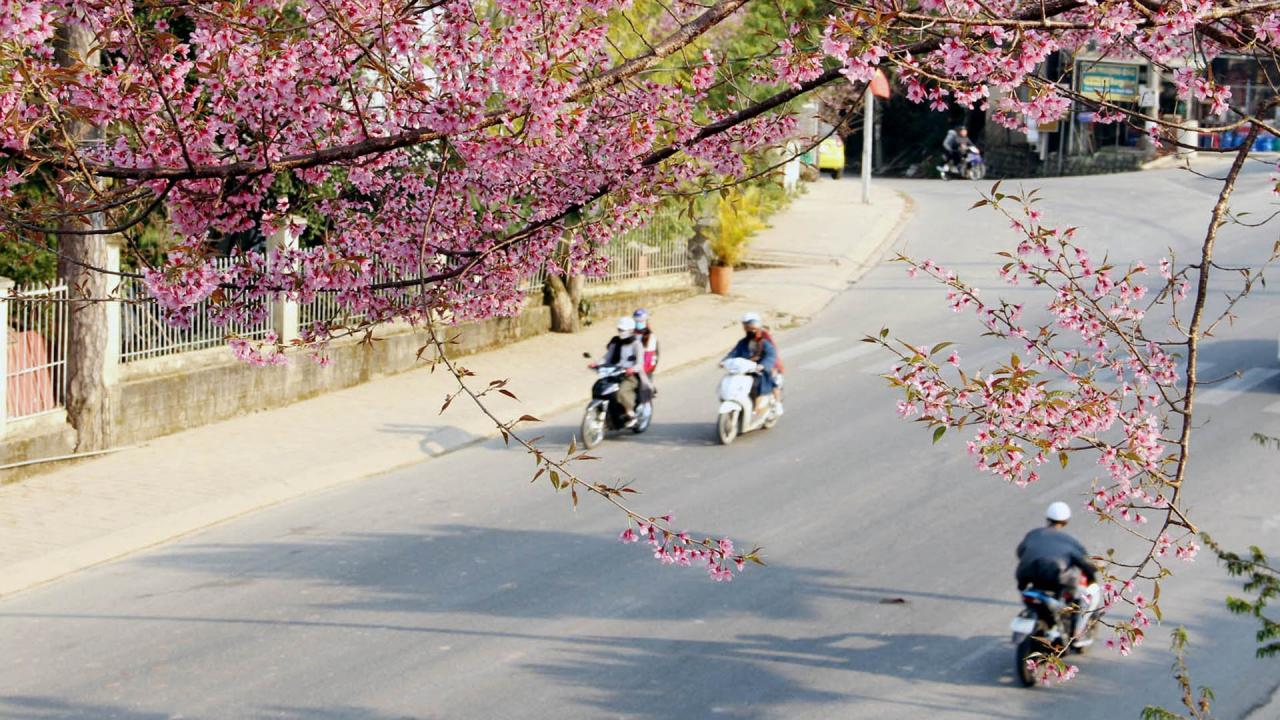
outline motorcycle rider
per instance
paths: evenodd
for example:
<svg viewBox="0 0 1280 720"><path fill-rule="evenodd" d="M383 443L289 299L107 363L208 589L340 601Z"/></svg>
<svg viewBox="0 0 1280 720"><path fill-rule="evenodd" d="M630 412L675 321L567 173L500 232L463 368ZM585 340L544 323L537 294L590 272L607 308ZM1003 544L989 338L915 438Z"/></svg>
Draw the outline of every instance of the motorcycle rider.
<svg viewBox="0 0 1280 720"><path fill-rule="evenodd" d="M775 382L773 373L776 367L777 357L776 347L770 337L765 333L759 313L749 312L742 317L742 323L745 335L725 357L724 361L731 358L744 358L756 362L758 372L752 393L754 400L754 412L759 415L764 409L766 399L774 393Z"/></svg>
<svg viewBox="0 0 1280 720"><path fill-rule="evenodd" d="M1097 570L1089 560L1084 546L1064 530L1071 517L1070 507L1063 501L1051 503L1046 511L1046 526L1030 530L1018 545L1016 552L1019 561L1016 572L1016 580L1020 591L1030 587L1067 601L1081 599L1079 579L1082 573L1089 586L1097 580ZM1074 638L1079 613L1071 615L1072 620L1068 635ZM1076 640L1077 645L1088 644L1084 639Z"/></svg>
<svg viewBox="0 0 1280 720"><path fill-rule="evenodd" d="M949 130L943 141L944 157L944 165L938 169L943 172L953 169L954 172L961 172L962 162L969 148L970 142L968 138L968 131L966 127L961 126Z"/></svg>
<svg viewBox="0 0 1280 720"><path fill-rule="evenodd" d="M624 317L619 319L616 327L617 333L607 344L605 353L600 362L589 364L593 369L601 365L616 365L622 368L626 374L620 380L616 398L626 417L625 427L632 427L636 421L635 409L640 398L639 392L643 388L647 393L652 389L643 365L644 347L636 331L636 323L633 317Z"/></svg>

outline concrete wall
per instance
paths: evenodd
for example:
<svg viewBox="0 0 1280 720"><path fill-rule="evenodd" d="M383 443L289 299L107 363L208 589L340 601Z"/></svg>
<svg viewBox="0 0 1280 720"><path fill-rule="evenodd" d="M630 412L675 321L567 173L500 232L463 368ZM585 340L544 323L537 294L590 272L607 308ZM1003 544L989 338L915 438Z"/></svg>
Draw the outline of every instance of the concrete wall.
<svg viewBox="0 0 1280 720"><path fill-rule="evenodd" d="M1037 154L1026 146L1011 145L982 149L989 168L988 176L992 178L1016 178L1105 174L1140 170L1148 156L1139 152L1098 152L1090 155L1065 157L1062 172L1059 174L1057 153L1052 154L1042 164Z"/></svg>
<svg viewBox="0 0 1280 720"><path fill-rule="evenodd" d="M76 437L74 429L67 423L65 411L59 410L55 412L8 422L3 439L0 443L0 465L20 463L33 459L59 457L71 454L75 447ZM28 465L0 472L0 483L12 481L40 471L40 465Z"/></svg>
<svg viewBox="0 0 1280 720"><path fill-rule="evenodd" d="M126 445L248 413L281 406L421 366L416 353L429 342L427 334L407 327L389 327L376 334L380 341L366 344L353 340L338 341L330 349L331 365L323 368L305 358L297 358L287 366L259 368L236 361L225 348L125 364L121 370L121 381L112 391L114 414L113 445ZM458 336L458 344L452 346L454 356L473 353L550 331L550 312L545 306L532 306L518 316L464 324L447 329L449 337ZM606 318L629 313L637 306L651 306L684 298L696 293L687 281L671 287L640 291L591 295L591 318Z"/></svg>

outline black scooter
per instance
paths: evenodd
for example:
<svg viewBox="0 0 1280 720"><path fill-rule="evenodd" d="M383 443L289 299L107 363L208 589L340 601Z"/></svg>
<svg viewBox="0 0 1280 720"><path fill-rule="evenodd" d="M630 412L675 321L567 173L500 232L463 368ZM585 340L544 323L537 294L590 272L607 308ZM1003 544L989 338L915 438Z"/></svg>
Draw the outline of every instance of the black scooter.
<svg viewBox="0 0 1280 720"><path fill-rule="evenodd" d="M592 398L585 411L581 426L581 438L586 448L593 448L601 442L609 431L620 431L628 429L637 434L642 433L648 429L652 419L653 407L652 398L648 398L636 405L636 421L628 427L625 412L616 398L622 380L625 376L625 370L617 365L600 365L595 368L598 377L592 388Z"/></svg>

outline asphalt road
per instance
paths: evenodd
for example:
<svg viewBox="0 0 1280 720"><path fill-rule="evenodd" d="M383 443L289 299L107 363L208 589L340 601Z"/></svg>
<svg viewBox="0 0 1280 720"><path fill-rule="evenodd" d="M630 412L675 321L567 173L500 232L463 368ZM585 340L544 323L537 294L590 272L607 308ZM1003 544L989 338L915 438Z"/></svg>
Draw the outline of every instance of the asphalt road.
<svg viewBox="0 0 1280 720"><path fill-rule="evenodd" d="M972 317L949 314L941 290L882 265L810 323L778 335L788 370L787 414L776 429L747 435L728 448L714 444L716 370L711 364L663 376L655 425L647 435L607 440L592 477L636 480L637 505L656 514L673 510L678 525L764 546L769 568L750 568L732 584L711 583L701 571L659 566L642 547L618 544L620 517L590 500L576 511L543 482L531 487L529 458L493 443L248 516L182 540L0 602L0 717L9 718L595 718L1135 718L1146 703L1176 704L1166 632L1184 623L1192 635L1194 682L1215 688L1218 718L1237 718L1268 698L1280 677L1280 663L1252 659L1253 624L1226 614L1222 598L1235 587L1208 557L1185 568L1164 588L1165 624L1129 659L1101 649L1079 660L1081 676L1065 687L1029 690L1014 687L1006 626L1018 607L1012 581L1013 547L1052 499L1079 500L1095 469L1081 464L1021 491L974 472L959 436L931 445L924 430L895 418L892 395L877 376L889 363L856 340L883 325L917 341L955 340L965 357L994 359L999 349L979 337ZM1204 354L1219 375L1241 369L1244 378L1220 384L1197 435L1189 502L1203 526L1231 545L1255 543L1280 552L1279 454L1249 442L1252 431L1280 435L1280 368L1276 361L1276 292L1263 289ZM1085 241L1112 249L1113 259L1159 259L1169 248L1189 250L1202 234L1215 189L1185 173L1166 172L1044 181L1046 213L1081 226ZM932 181L898 184L915 198L917 214L904 235L910 252L933 258L995 289L992 252L1010 242L1005 222L988 210L970 211L976 186ZM1251 261L1268 252L1275 232L1227 230L1219 251L1224 262ZM1266 166L1256 166L1236 208L1269 213ZM545 443L565 442L578 423L577 411L548 418ZM1121 541L1112 529L1081 522L1077 533L1098 551ZM1033 305L1044 296L1020 287L1010 292ZM592 378L583 370L579 384L584 397Z"/></svg>

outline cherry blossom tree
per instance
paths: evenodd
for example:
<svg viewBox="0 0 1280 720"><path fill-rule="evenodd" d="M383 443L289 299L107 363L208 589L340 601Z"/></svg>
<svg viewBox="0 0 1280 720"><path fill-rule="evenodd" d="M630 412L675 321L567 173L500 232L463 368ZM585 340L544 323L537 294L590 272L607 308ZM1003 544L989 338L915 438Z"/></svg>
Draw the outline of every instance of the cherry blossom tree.
<svg viewBox="0 0 1280 720"><path fill-rule="evenodd" d="M624 0L0 0L0 163L0 243L52 251L83 280L107 273L88 238L130 234L160 214L178 237L167 258L136 273L174 323L188 322L197 303L213 300L217 321L262 319L273 301L330 295L359 323L319 323L294 345L232 338L232 350L250 363L279 363L392 319L442 332L438 324L517 312L522 280L551 264L568 278L603 272L606 239L639 223L663 195L716 188L749 174L744 158L791 138L795 100L834 86L861 88L879 68L894 77L909 99L937 110L990 107L996 121L1013 128L1059 119L1075 104L1095 108L1097 120L1149 128L1156 143L1176 146L1180 126L1107 99L1082 96L1041 71L1050 54L1092 47L1104 57L1141 57L1171 73L1179 93L1231 118L1222 128L1249 132L1212 208L1199 257L1114 268L1083 253L1069 228L1044 225L1031 195L993 192L984 201L1015 224L1005 276L1044 287L1050 322L1028 326L1018 305L980 299L972 286L932 262L903 259L949 287L950 303L1016 344L1009 363L992 374L966 375L931 348L875 337L900 355L891 379L905 394L899 411L942 431L972 432L971 452L982 468L1013 484L1035 483L1041 465L1093 454L1101 477L1091 509L1148 548L1137 557L1110 558L1108 602L1132 609L1113 640L1123 653L1139 641L1153 616L1168 561L1193 559L1197 526L1180 502L1188 476L1198 345L1260 278L1260 268L1236 268L1240 290L1217 316L1205 311L1216 240L1253 136L1276 131L1259 109L1237 107L1207 61L1223 51L1271 56L1280 37L1280 3L1271 0L831 0L803 4L741 0L629 3ZM624 508L630 517L624 540L647 540L664 563L706 563L718 580L757 556L722 540L695 540L620 504L627 490L583 481L566 467L579 453L555 460L514 433L516 423L494 418L504 436L524 444L556 490L593 493ZM302 213L318 219L302 248L238 254L230 269L214 268L210 239L239 231L269 236ZM502 381L474 390L466 369L441 356L470 398L508 390ZM76 282L86 303L109 299L111 282ZM1150 329L1152 312L1173 327L1172 339ZM18 192L36 182L49 193ZM749 20L763 6L770 22Z"/></svg>

